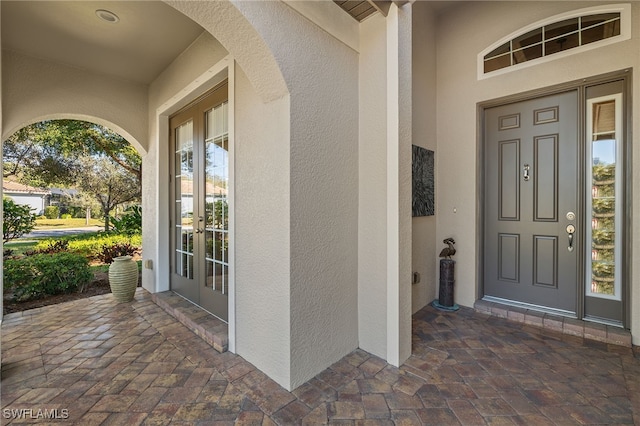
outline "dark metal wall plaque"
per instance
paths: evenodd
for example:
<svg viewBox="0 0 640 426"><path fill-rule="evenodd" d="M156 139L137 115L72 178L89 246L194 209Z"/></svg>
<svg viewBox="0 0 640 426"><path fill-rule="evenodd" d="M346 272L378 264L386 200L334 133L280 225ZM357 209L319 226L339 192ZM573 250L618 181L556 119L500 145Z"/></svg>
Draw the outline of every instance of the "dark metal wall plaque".
<svg viewBox="0 0 640 426"><path fill-rule="evenodd" d="M434 203L434 187L435 183L434 178L434 151L430 150L414 145L412 147L412 213L413 217L426 216L431 216L435 214Z"/></svg>

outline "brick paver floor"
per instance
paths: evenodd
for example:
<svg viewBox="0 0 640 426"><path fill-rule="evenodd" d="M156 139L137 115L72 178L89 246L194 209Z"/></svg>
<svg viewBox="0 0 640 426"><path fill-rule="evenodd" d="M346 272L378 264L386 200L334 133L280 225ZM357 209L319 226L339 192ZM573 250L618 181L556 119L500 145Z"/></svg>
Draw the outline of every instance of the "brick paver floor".
<svg viewBox="0 0 640 426"><path fill-rule="evenodd" d="M640 424L640 358L634 357L632 349L544 331L502 319L486 316L464 308L454 313L444 313L427 306L413 317L413 356L399 369L361 350L354 351L290 394L242 358L229 352L220 354L153 303L149 294L139 288L134 302L116 305L110 294L6 316L2 324L2 424L50 422L46 417L58 417L58 421L82 425L253 424L453 425L516 424L547 425L617 424Z"/></svg>

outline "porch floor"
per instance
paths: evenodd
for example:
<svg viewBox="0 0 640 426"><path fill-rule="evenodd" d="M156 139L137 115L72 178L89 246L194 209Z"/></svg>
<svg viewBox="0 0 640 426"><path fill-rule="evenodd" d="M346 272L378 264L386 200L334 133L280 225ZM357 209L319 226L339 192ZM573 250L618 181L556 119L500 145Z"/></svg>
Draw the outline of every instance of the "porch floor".
<svg viewBox="0 0 640 426"><path fill-rule="evenodd" d="M640 424L640 355L636 348L610 344L484 314L465 308L451 314L426 307L413 316L413 355L399 369L360 349L354 351L292 392L287 392L241 357L229 352L220 353L156 304L145 290L138 289L134 302L117 304L110 294L5 316L2 325L2 357L1 400L3 424L32 423L56 415L60 421L85 425L240 424L404 424L408 425L493 424L579 425L586 424Z"/></svg>

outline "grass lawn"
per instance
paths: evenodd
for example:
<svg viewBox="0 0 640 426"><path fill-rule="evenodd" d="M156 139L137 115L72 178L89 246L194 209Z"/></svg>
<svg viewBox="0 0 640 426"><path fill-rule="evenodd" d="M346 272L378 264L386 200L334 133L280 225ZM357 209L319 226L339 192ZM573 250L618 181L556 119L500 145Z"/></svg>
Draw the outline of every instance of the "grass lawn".
<svg viewBox="0 0 640 426"><path fill-rule="evenodd" d="M30 240L24 241L17 240L13 241L3 243L3 248L12 250L14 255L23 255L26 251L33 250L38 242L37 240Z"/></svg>
<svg viewBox="0 0 640 426"><path fill-rule="evenodd" d="M53 229L76 228L83 227L87 226L104 226L104 221L97 219L90 219L89 225L86 224L86 218L56 219L42 219L38 218L36 221L35 229L41 230L55 228Z"/></svg>

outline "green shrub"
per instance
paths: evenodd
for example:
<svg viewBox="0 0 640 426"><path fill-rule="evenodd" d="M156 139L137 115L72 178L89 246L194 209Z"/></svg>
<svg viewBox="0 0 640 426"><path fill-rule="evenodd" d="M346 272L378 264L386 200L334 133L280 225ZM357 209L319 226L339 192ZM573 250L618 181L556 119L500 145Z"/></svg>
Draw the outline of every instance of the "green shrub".
<svg viewBox="0 0 640 426"><path fill-rule="evenodd" d="M137 252L137 248L128 243L118 243L111 245L104 245L101 252L99 256L99 260L106 264L110 264L115 257L124 256L132 256Z"/></svg>
<svg viewBox="0 0 640 426"><path fill-rule="evenodd" d="M55 254L38 254L18 259L5 259L4 264L4 284L6 289L10 289L13 293L13 300L22 301L39 298L48 295L53 295L63 293L70 293L78 290L82 291L92 278L93 274L90 269L86 258L77 254L67 253L59 253Z"/></svg>
<svg viewBox="0 0 640 426"><path fill-rule="evenodd" d="M61 214L60 218L63 219L71 219L72 217L72 215L68 213L64 213L66 214Z"/></svg>
<svg viewBox="0 0 640 426"><path fill-rule="evenodd" d="M57 219L59 216L60 212L58 206L46 206L44 210L44 216L48 219Z"/></svg>
<svg viewBox="0 0 640 426"><path fill-rule="evenodd" d="M71 214L73 218L85 218L86 216L86 209L82 207L75 206L72 206L68 207L68 213Z"/></svg>
<svg viewBox="0 0 640 426"><path fill-rule="evenodd" d="M13 239L16 239L29 232L35 227L35 214L31 213L31 208L27 205L16 204L11 198L3 198L3 241L7 242Z"/></svg>
<svg viewBox="0 0 640 426"><path fill-rule="evenodd" d="M43 254L52 254L64 252L67 252L69 248L69 241L65 240L56 240L58 241L47 240L47 244L44 247L36 248L36 250L24 253L28 255Z"/></svg>
<svg viewBox="0 0 640 426"><path fill-rule="evenodd" d="M98 259L103 249L103 246L112 246L118 244L123 244L127 243L138 248L142 246L142 238L140 234L129 236L98 232L100 233L71 235L64 238L68 243L68 251L74 253L82 255L90 259ZM44 249L57 240L49 239L39 241L34 250Z"/></svg>
<svg viewBox="0 0 640 426"><path fill-rule="evenodd" d="M119 218L113 217L109 218L113 226L113 230L117 233L121 234L130 235L141 233L142 229L142 215L141 206L137 205L138 206L132 206L126 209L124 214Z"/></svg>

